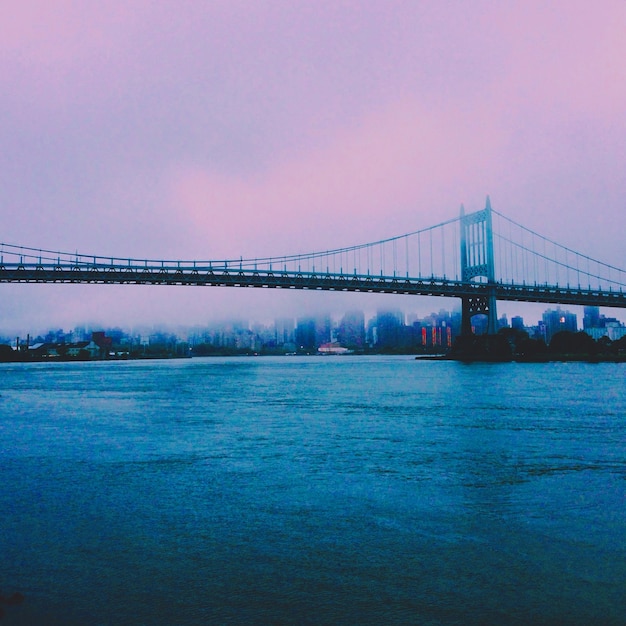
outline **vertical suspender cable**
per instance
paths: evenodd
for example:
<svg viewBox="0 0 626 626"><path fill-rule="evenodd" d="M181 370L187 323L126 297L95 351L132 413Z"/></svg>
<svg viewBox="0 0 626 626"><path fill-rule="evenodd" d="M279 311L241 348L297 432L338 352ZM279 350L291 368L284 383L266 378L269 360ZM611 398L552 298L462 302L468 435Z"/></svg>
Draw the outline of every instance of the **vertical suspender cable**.
<svg viewBox="0 0 626 626"><path fill-rule="evenodd" d="M408 279L410 274L409 263L409 255L408 236L405 236L405 258L406 272L406 276Z"/></svg>
<svg viewBox="0 0 626 626"><path fill-rule="evenodd" d="M421 263L421 231L418 231L418 275L421 279L422 276Z"/></svg>
<svg viewBox="0 0 626 626"><path fill-rule="evenodd" d="M457 236L457 228L453 226L453 236L454 240L453 247L453 259L455 271L455 280L459 280L459 261L458 257Z"/></svg>
<svg viewBox="0 0 626 626"><path fill-rule="evenodd" d="M445 227L441 226L441 240L442 258L442 262L443 278L446 278L446 267L445 260L446 256L445 245Z"/></svg>
<svg viewBox="0 0 626 626"><path fill-rule="evenodd" d="M522 283L525 283L526 279L526 249L524 246L524 229L520 227L520 250L522 254Z"/></svg>
<svg viewBox="0 0 626 626"><path fill-rule="evenodd" d="M509 223L509 249L510 263L511 281L512 284L516 278L514 269L513 256L513 248L512 229L512 225L510 220Z"/></svg>
<svg viewBox="0 0 626 626"><path fill-rule="evenodd" d="M544 282L545 286L549 284L549 275L550 275L548 255L547 251L546 238L542 237L543 247L543 268L545 281Z"/></svg>
<svg viewBox="0 0 626 626"><path fill-rule="evenodd" d="M533 250L534 272L534 281L535 287L538 283L538 277L539 279L538 272L538 256L536 251L535 244L536 236L533 240Z"/></svg>
<svg viewBox="0 0 626 626"><path fill-rule="evenodd" d="M432 228L429 232L430 240L430 261L431 277L434 276L433 261L433 245L432 232Z"/></svg>
<svg viewBox="0 0 626 626"><path fill-rule="evenodd" d="M557 287L559 284L560 272L560 268L558 262L558 252L557 245L555 242L554 249L554 257L556 261L556 282L555 280Z"/></svg>

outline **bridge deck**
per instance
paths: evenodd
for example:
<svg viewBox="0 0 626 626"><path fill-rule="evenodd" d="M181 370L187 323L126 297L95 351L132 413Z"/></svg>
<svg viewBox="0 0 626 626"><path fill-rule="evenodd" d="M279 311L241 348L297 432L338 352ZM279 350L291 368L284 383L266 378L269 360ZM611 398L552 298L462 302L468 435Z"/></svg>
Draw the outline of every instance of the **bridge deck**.
<svg viewBox="0 0 626 626"><path fill-rule="evenodd" d="M403 278L395 276L377 276L306 272L222 269L187 266L130 266L113 265L109 266L2 264L0 268L0 283L56 283L174 285L269 288L398 294L451 297L479 297L493 294L498 300L602 306L626 308L626 294L621 291L604 290L565 286L510 284L452 280L444 278Z"/></svg>

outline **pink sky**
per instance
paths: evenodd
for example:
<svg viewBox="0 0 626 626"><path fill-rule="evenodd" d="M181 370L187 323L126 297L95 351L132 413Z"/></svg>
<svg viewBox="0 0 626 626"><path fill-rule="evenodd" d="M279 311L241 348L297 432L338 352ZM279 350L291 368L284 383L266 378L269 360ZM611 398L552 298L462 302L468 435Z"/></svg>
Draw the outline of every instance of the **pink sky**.
<svg viewBox="0 0 626 626"><path fill-rule="evenodd" d="M302 252L361 243L418 229L456 216L461 202L470 210L482 208L488 193L496 210L576 250L626 269L626 62L626 5L623 1L497 2L342 1L289 2L79 2L46 0L7 3L0 24L0 128L1 146L0 242L95 254L141 257L202 259ZM0 333L37 331L49 327L72 328L74 324L201 323L216 317L294 315L315 308L338 312L354 307L400 306L410 312L457 307L457 301L323 294L263 293L220 289L3 285L0 309Z"/></svg>

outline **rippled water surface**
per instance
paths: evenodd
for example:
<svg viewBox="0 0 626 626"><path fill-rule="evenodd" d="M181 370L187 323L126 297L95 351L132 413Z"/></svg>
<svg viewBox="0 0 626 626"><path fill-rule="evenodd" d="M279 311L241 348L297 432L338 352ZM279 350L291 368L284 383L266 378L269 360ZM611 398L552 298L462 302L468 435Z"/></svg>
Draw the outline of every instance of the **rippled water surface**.
<svg viewBox="0 0 626 626"><path fill-rule="evenodd" d="M136 362L0 365L0 590L25 594L23 606L7 607L3 624L81 625L168 624L626 624L626 366L622 364L464 364L414 360L408 357L284 357Z"/></svg>

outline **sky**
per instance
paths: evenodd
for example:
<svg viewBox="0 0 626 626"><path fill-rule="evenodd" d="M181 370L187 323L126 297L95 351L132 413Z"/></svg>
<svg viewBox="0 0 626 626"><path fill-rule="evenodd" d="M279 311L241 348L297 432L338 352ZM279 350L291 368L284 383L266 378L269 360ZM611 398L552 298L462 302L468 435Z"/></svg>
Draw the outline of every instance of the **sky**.
<svg viewBox="0 0 626 626"><path fill-rule="evenodd" d="M0 242L104 256L203 260L299 253L363 243L420 229L457 216L462 203L468 211L482 209L489 194L493 208L540 233L587 255L626 269L626 4L623 0L487 1L356 0L185 1L0 0ZM316 311L393 308L424 313L461 306L457 300L363 294L337 294L193 287L0 284L0 334L33 332L79 325L199 324L229 316L261 320ZM498 309L536 321L539 309L503 304Z"/></svg>

